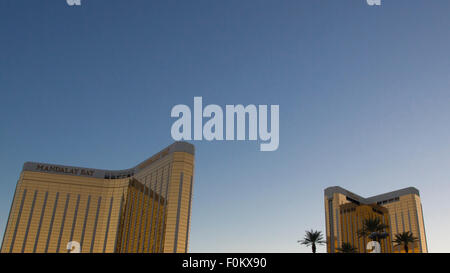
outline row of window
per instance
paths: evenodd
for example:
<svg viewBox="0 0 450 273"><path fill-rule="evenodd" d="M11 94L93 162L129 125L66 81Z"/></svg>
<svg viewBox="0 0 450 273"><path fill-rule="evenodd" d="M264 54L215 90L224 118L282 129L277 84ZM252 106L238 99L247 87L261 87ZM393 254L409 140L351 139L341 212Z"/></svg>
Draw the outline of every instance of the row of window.
<svg viewBox="0 0 450 273"><path fill-rule="evenodd" d="M110 173L106 173L104 177L106 179L118 179L125 178L129 177L128 178L134 175L133 171L128 173L123 173L114 175Z"/></svg>
<svg viewBox="0 0 450 273"><path fill-rule="evenodd" d="M390 203L394 202L399 201L399 197L394 197L396 198L392 198L388 200L385 200L377 202L378 205L381 205Z"/></svg>
<svg viewBox="0 0 450 273"><path fill-rule="evenodd" d="M351 208L349 209L344 209L340 211L340 214L353 212L357 210L355 208Z"/></svg>

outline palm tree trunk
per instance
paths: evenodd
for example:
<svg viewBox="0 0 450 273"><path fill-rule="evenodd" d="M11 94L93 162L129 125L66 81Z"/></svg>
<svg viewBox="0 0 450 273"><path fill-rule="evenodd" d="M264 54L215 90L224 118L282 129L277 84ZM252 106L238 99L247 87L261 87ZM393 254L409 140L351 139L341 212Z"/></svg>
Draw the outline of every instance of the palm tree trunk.
<svg viewBox="0 0 450 273"><path fill-rule="evenodd" d="M409 244L405 243L404 248L406 253L408 253L409 249L408 250L408 245Z"/></svg>
<svg viewBox="0 0 450 273"><path fill-rule="evenodd" d="M316 253L316 247L315 243L312 243L312 252L315 253Z"/></svg>

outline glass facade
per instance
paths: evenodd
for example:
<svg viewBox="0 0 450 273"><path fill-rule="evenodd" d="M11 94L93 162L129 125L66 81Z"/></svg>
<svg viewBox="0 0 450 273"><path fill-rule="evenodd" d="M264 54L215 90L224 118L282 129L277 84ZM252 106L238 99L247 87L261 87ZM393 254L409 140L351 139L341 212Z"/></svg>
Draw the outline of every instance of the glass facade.
<svg viewBox="0 0 450 273"><path fill-rule="evenodd" d="M160 253L187 252L188 249L194 166L194 146L184 142L176 142L137 166L128 170L114 171L93 169L29 162L25 163L17 185L1 249L1 253L67 253L69 242L79 243L81 253Z"/></svg>
<svg viewBox="0 0 450 273"><path fill-rule="evenodd" d="M381 252L386 253L404 252L403 247L394 245L392 241L396 234L409 231L419 240L409 245L410 252L419 253L427 253L427 246L425 229L419 191L412 187L368 198L364 198L344 189L340 187L330 187L325 190L325 204L327 251L334 254L341 247L343 243L349 243L361 253L367 252L366 245L369 240L368 236L361 235L358 231L362 231L364 220L377 218L380 219L380 223L386 225L384 231L388 237L380 240Z"/></svg>

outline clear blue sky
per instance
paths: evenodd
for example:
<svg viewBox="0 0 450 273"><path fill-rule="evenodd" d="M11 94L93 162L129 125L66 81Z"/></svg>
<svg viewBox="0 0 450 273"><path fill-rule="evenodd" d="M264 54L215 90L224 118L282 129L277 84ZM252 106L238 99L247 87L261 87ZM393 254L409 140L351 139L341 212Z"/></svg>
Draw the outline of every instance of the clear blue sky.
<svg viewBox="0 0 450 273"><path fill-rule="evenodd" d="M363 196L370 196L410 186L416 187L421 191L429 249L433 252L449 252L450 201L450 0L382 0L382 7L370 7L362 0L257 0L188 0L170 1L82 0L82 7L68 7L64 0L0 0L0 234L3 235L17 179L25 160L98 168L121 169L133 166L172 142L170 110L176 104L192 105L194 96L203 96L204 104L280 104L280 146L276 152L260 152L256 142L194 142L197 148L190 248L192 252L234 251L310 252L296 243L308 228L324 230L323 188L337 184Z"/></svg>

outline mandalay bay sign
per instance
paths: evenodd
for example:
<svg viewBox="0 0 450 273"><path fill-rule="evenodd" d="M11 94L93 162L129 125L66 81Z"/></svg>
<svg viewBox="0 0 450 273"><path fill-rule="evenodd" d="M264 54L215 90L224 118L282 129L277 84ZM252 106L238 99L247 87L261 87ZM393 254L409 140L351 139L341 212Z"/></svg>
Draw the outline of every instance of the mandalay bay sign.
<svg viewBox="0 0 450 273"><path fill-rule="evenodd" d="M89 176L93 176L93 175L95 171L90 169L67 167L51 165L41 164L36 164L36 171L48 172L65 174L76 175Z"/></svg>

